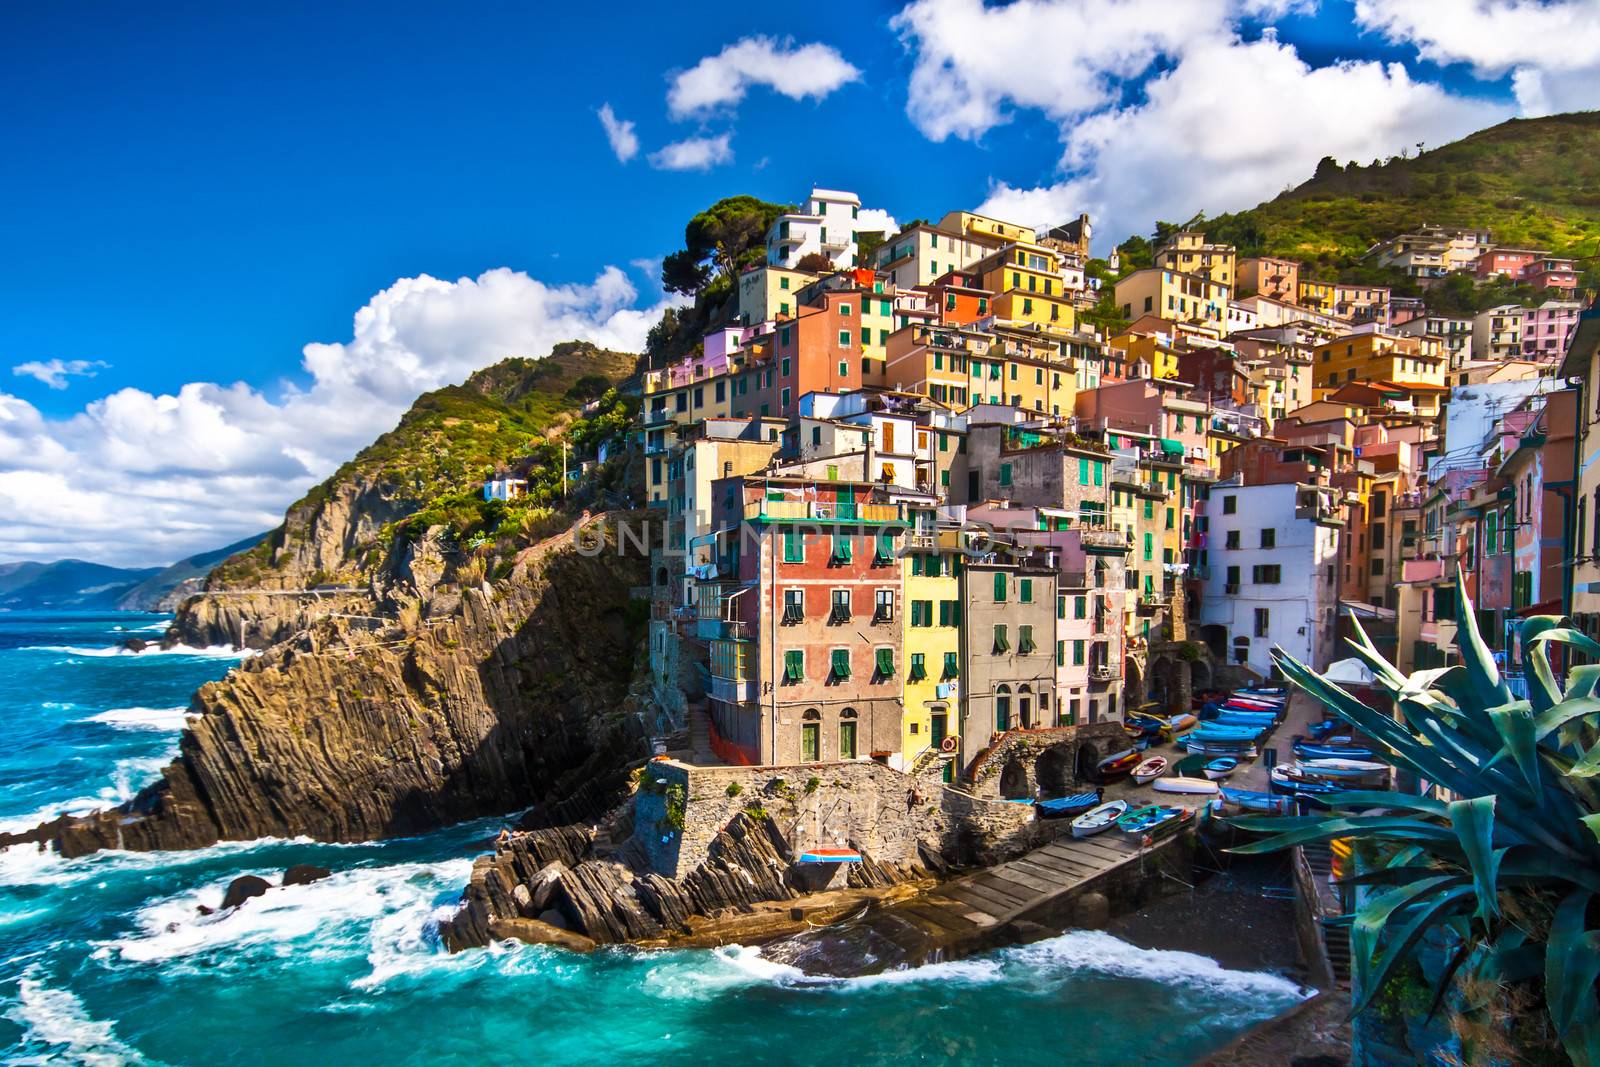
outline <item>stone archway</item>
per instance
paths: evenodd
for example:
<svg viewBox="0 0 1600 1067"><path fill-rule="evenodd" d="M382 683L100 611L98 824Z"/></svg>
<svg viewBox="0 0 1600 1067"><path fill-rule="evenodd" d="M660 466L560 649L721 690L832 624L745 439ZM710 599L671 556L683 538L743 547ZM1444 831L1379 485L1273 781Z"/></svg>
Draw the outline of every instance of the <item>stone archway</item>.
<svg viewBox="0 0 1600 1067"><path fill-rule="evenodd" d="M1227 630L1225 626L1218 624L1205 624L1200 627L1200 634L1203 641L1214 657L1220 660L1225 660L1227 653Z"/></svg>
<svg viewBox="0 0 1600 1067"><path fill-rule="evenodd" d="M1148 674L1148 701L1154 701L1170 709L1181 699L1181 683L1178 676L1181 666L1177 661L1170 657L1163 656L1150 663Z"/></svg>
<svg viewBox="0 0 1600 1067"><path fill-rule="evenodd" d="M1205 659L1201 658L1189 663L1190 687L1190 692L1195 693L1211 687L1213 682L1211 666Z"/></svg>
<svg viewBox="0 0 1600 1067"><path fill-rule="evenodd" d="M1080 782L1092 780L1095 776L1096 769L1103 756L1098 745L1092 741L1083 741L1078 744L1074 765L1075 778Z"/></svg>
<svg viewBox="0 0 1600 1067"><path fill-rule="evenodd" d="M1002 768L999 787L1001 797L1009 799L1022 799L1032 795L1027 768L1022 760L1014 756Z"/></svg>
<svg viewBox="0 0 1600 1067"><path fill-rule="evenodd" d="M1074 769L1074 757L1073 746L1066 744L1058 744L1050 747L1040 754L1035 765L1035 774L1040 795L1048 797L1065 795L1070 791Z"/></svg>

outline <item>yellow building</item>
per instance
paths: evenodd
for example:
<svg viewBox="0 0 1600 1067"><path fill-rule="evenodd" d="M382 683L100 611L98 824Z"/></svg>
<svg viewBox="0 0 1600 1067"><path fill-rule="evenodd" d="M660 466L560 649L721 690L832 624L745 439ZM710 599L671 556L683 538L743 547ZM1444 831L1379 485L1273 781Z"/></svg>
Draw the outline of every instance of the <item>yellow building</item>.
<svg viewBox="0 0 1600 1067"><path fill-rule="evenodd" d="M1150 313L1175 322L1199 322L1226 332L1228 306L1232 291L1231 286L1215 282L1205 277L1156 268L1132 272L1115 285L1115 302L1122 307L1123 317L1133 320Z"/></svg>
<svg viewBox="0 0 1600 1067"><path fill-rule="evenodd" d="M951 211L939 222L939 229L981 240L998 240L1018 242L1033 242L1037 236L1032 228L965 211Z"/></svg>
<svg viewBox="0 0 1600 1067"><path fill-rule="evenodd" d="M1347 382L1359 381L1442 387L1446 384L1447 358L1437 339L1386 334L1378 331L1366 331L1329 340L1317 345L1314 351L1313 374L1317 398Z"/></svg>
<svg viewBox="0 0 1600 1067"><path fill-rule="evenodd" d="M1177 353L1170 344L1158 335L1124 333L1111 338L1107 344L1124 352L1129 363L1144 364L1149 368L1147 377L1174 379L1178 377L1179 362Z"/></svg>
<svg viewBox="0 0 1600 1067"><path fill-rule="evenodd" d="M816 281L817 274L768 265L763 265L742 272L739 279L739 319L744 326L773 320L781 316L792 317L798 304L797 295L800 290Z"/></svg>
<svg viewBox="0 0 1600 1067"><path fill-rule="evenodd" d="M1203 277L1212 282L1233 288L1236 284L1237 268L1236 248L1232 245L1206 242L1205 235L1197 231L1183 231L1172 235L1169 241L1158 250L1154 258L1154 266L1161 269Z"/></svg>
<svg viewBox="0 0 1600 1067"><path fill-rule="evenodd" d="M959 585L959 531L935 531L932 511L912 512L906 551L901 560L903 587L902 629L905 670L903 677L902 754L906 767L929 757L945 736L960 737L958 714L961 595Z"/></svg>
<svg viewBox="0 0 1600 1067"><path fill-rule="evenodd" d="M996 319L1070 333L1076 330L1076 309L1060 274L1061 266L1060 253L1046 247L1029 243L1012 245L978 262L972 269L980 287L995 294L992 305Z"/></svg>

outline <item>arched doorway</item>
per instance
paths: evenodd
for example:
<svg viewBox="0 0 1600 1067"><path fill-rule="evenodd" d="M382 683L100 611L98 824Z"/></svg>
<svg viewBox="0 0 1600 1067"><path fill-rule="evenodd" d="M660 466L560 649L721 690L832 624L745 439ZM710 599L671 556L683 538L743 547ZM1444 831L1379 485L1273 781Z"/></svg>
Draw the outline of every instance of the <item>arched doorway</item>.
<svg viewBox="0 0 1600 1067"><path fill-rule="evenodd" d="M1018 689L1018 726L1023 729L1030 729L1034 726L1033 717L1032 698L1031 687L1027 684L1021 684Z"/></svg>
<svg viewBox="0 0 1600 1067"><path fill-rule="evenodd" d="M813 708L803 712L801 728L801 762L819 762L821 758L821 715L817 709Z"/></svg>
<svg viewBox="0 0 1600 1067"><path fill-rule="evenodd" d="M1070 789L1071 783L1070 778L1074 768L1073 754L1068 744L1058 744L1046 749L1037 759L1035 770L1040 795L1048 797L1065 795Z"/></svg>
<svg viewBox="0 0 1600 1067"><path fill-rule="evenodd" d="M1189 663L1191 694L1212 687L1212 671L1209 663L1202 659L1197 659Z"/></svg>
<svg viewBox="0 0 1600 1067"><path fill-rule="evenodd" d="M1220 660L1225 660L1227 649L1226 643L1227 639L1226 627L1219 624L1205 624L1200 627L1200 633L1203 641L1214 657Z"/></svg>
<svg viewBox="0 0 1600 1067"><path fill-rule="evenodd" d="M1081 782L1091 780L1095 777L1096 768L1103 757L1098 745L1092 741L1084 741L1079 744L1074 762L1076 779Z"/></svg>
<svg viewBox="0 0 1600 1067"><path fill-rule="evenodd" d="M1002 683L996 687L994 700L995 706L995 733L1003 733L1011 729L1011 691L1009 685Z"/></svg>
<svg viewBox="0 0 1600 1067"><path fill-rule="evenodd" d="M1177 676L1179 668L1178 663L1169 657L1162 657L1151 663L1149 671L1149 700L1156 701L1168 708L1173 707L1180 697L1180 683Z"/></svg>
<svg viewBox="0 0 1600 1067"><path fill-rule="evenodd" d="M1030 795L1027 771L1020 758L1012 757L1003 767L1000 780L1000 792L1002 797L1009 799L1020 799Z"/></svg>
<svg viewBox="0 0 1600 1067"><path fill-rule="evenodd" d="M839 726L839 749L838 758L842 760L857 758L857 709L847 707L841 711Z"/></svg>

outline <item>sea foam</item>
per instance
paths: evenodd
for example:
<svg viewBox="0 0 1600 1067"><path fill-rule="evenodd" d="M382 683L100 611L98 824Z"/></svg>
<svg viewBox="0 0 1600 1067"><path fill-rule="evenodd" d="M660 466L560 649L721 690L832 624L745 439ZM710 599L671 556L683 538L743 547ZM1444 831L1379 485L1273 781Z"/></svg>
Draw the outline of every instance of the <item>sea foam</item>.
<svg viewBox="0 0 1600 1067"><path fill-rule="evenodd" d="M138 707L110 709L91 716L81 721L108 725L122 729L162 731L181 731L187 724L190 718L188 706L167 708L156 708Z"/></svg>
<svg viewBox="0 0 1600 1067"><path fill-rule="evenodd" d="M245 659L258 653L252 649L235 649L231 646L221 645L201 648L179 644L169 648L149 647L137 652L122 646L92 647L65 645L45 645L25 646L19 651L51 652L73 657L101 658L122 657L141 659L146 657L179 656L194 658Z"/></svg>
<svg viewBox="0 0 1600 1067"><path fill-rule="evenodd" d="M80 999L70 991L48 987L40 977L36 964L21 976L16 997L5 1012L5 1016L25 1029L18 1045L24 1048L43 1046L50 1050L49 1058L12 1057L10 1062L67 1062L95 1067L117 1067L145 1062L139 1052L117 1038L111 1023L92 1018Z"/></svg>

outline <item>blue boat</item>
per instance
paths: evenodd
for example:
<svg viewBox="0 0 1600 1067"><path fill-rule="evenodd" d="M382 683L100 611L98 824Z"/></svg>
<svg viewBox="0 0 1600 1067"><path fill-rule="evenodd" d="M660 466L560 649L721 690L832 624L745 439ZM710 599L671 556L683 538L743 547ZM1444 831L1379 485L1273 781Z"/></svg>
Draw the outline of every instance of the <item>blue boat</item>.
<svg viewBox="0 0 1600 1067"><path fill-rule="evenodd" d="M1353 745L1320 744L1303 740L1297 738L1292 745L1295 756L1303 760L1333 759L1372 760L1374 752L1370 749Z"/></svg>
<svg viewBox="0 0 1600 1067"><path fill-rule="evenodd" d="M1099 805L1103 797L1104 789L1098 789L1091 792L1085 792L1037 802L1036 808L1039 818L1059 818L1079 815Z"/></svg>
<svg viewBox="0 0 1600 1067"><path fill-rule="evenodd" d="M1216 758L1204 763L1203 770L1206 778L1213 780L1221 780L1233 773L1237 768L1240 762L1237 758L1229 756Z"/></svg>
<svg viewBox="0 0 1600 1067"><path fill-rule="evenodd" d="M1132 838L1139 838L1148 835L1153 836L1166 830L1175 829L1188 814L1187 809L1177 806L1152 805L1129 812L1117 820L1116 826L1119 831Z"/></svg>
<svg viewBox="0 0 1600 1067"><path fill-rule="evenodd" d="M1277 724L1276 718L1269 716L1264 716L1253 713L1224 710L1215 714L1209 721L1222 725L1270 728Z"/></svg>
<svg viewBox="0 0 1600 1067"><path fill-rule="evenodd" d="M1126 725L1135 727L1143 734L1153 736L1158 734L1167 724L1165 720L1139 712L1130 712L1125 719Z"/></svg>
<svg viewBox="0 0 1600 1067"><path fill-rule="evenodd" d="M1344 724L1336 720L1323 720L1323 721L1311 724L1308 728L1311 738L1316 741L1320 742L1325 740L1332 735L1335 730L1342 726L1348 728L1348 724Z"/></svg>
<svg viewBox="0 0 1600 1067"><path fill-rule="evenodd" d="M1228 725L1205 722L1193 734L1200 741L1236 741L1253 742L1265 732L1265 727Z"/></svg>

